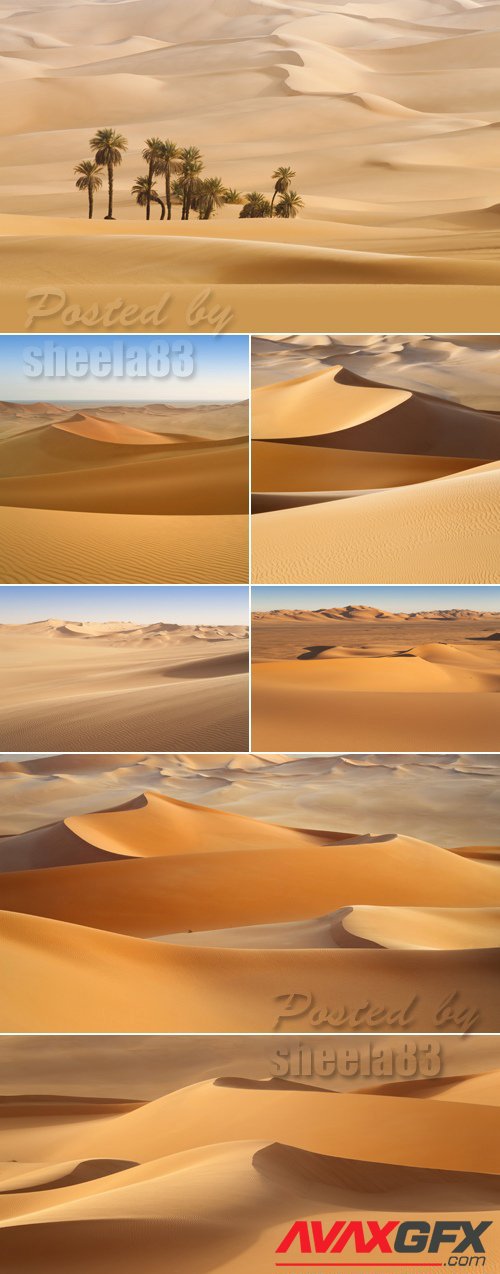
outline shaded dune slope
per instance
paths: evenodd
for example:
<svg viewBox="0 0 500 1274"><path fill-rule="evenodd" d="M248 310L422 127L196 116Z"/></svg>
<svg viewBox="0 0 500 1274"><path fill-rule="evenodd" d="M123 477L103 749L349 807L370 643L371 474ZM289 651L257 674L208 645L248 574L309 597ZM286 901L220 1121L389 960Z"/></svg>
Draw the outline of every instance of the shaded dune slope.
<svg viewBox="0 0 500 1274"><path fill-rule="evenodd" d="M366 1002L411 1006L421 1029L430 1029L437 1008L456 986L486 1031L499 1025L494 990L500 969L500 878L494 863L404 835L355 836L351 833L309 831L206 807L150 790L114 808L70 816L61 822L0 840L0 907L1 911L0 974L5 973L0 1019L3 1030L96 1031L273 1030L290 987L307 1001L309 993L321 1004ZM284 1018L292 1030L307 1029L307 1003L302 1013ZM386 1029L400 1029L395 1017ZM68 1149L63 1160L79 1158Z"/></svg>
<svg viewBox="0 0 500 1274"><path fill-rule="evenodd" d="M496 460L499 456L500 419L496 414L476 410L419 393L405 395L405 400L385 411L372 416L365 423L359 423L343 437L342 430L326 430L315 434L308 431L295 439L297 445L343 448L345 442L351 450L442 456L472 456L479 460ZM375 384L344 368L337 375L338 383L353 389L376 389Z"/></svg>
<svg viewBox="0 0 500 1274"><path fill-rule="evenodd" d="M51 426L36 431L42 436L34 440L30 433L0 448L0 458L6 459L0 480L0 505L23 507L111 513L166 514L245 513L248 507L246 455L246 443L241 440L171 444L160 449L137 445L130 447L65 435L63 448Z"/></svg>

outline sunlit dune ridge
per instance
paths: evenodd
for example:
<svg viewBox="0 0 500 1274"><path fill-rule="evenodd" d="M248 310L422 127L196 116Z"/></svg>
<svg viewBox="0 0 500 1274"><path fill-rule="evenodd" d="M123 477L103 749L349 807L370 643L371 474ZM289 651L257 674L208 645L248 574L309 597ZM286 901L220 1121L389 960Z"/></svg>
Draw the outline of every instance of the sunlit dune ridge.
<svg viewBox="0 0 500 1274"><path fill-rule="evenodd" d="M468 856L466 847L448 849L404 834L362 835L340 829L302 830L227 810L210 808L150 790L115 808L82 814L0 840L2 933L0 957L13 972L1 1009L4 1030L189 1030L272 1030L285 995L305 983L319 1003L329 1003L332 994L352 1006L365 998L367 986L375 1001L408 1004L425 1030L453 980L487 1024L496 1022L494 987L499 965L500 883L495 857ZM300 1012L289 1029L305 1029ZM245 981L245 998L236 990Z"/></svg>
<svg viewBox="0 0 500 1274"><path fill-rule="evenodd" d="M203 1258L213 1270L244 1274L278 1260L276 1252L297 1217L321 1223L325 1235L334 1224L377 1218L382 1226L389 1212L394 1219L467 1215L475 1225L486 1215L492 1220L483 1243L490 1254L497 1252L499 1191L495 1139L499 1116L497 1053L489 1040L434 1040L434 1058L422 1058L423 1075L394 1078L394 1052L378 1037L378 1053L386 1051L385 1072L348 1080L340 1074L276 1078L278 1051L262 1041L234 1036L193 1041L100 1037L90 1053L84 1040L50 1041L52 1075L61 1081L58 1089L46 1082L47 1044L39 1042L38 1094L16 1083L16 1069L29 1074L28 1041L9 1040L2 1048L9 1095L0 1106L0 1225L2 1249L15 1274L21 1274L35 1258L39 1268L63 1274L69 1260L81 1274L91 1260L99 1274L132 1270L139 1257L147 1274L161 1274L167 1243L179 1269L186 1274ZM280 1055L293 1051L293 1037L280 1037ZM345 1043L358 1053L361 1042L351 1036Z"/></svg>
<svg viewBox="0 0 500 1274"><path fill-rule="evenodd" d="M347 362L374 372L370 380L335 362L329 347L305 336L299 343L261 339L254 356L255 385L252 400L254 517L253 522L253 580L258 583L325 583L333 578L340 582L495 583L500 579L496 548L499 539L500 415L496 412L447 400L449 361L461 392L461 341L445 343L435 369L432 343L428 351L425 339L393 357L370 347L352 350ZM490 349L479 346L464 366L463 392L468 399L468 380L485 360L493 395L497 384L490 369Z"/></svg>

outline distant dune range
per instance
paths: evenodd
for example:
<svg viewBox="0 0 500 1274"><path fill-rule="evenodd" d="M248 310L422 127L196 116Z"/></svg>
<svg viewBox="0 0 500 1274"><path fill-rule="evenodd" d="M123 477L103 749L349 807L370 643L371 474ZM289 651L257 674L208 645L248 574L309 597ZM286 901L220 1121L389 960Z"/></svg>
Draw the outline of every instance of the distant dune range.
<svg viewBox="0 0 500 1274"><path fill-rule="evenodd" d="M58 582L244 582L247 578L248 443L246 403L193 408L157 407L106 409L106 415L91 411L67 411L51 405L35 404L30 412L12 404L0 405L0 530L1 534L0 577L6 583L51 581ZM159 430L146 428L151 420Z"/></svg>
<svg viewBox="0 0 500 1274"><path fill-rule="evenodd" d="M292 379L339 364L359 378L370 381L383 388L389 387L420 394L480 411L497 413L500 409L500 369L498 359L498 334L481 332L439 332L417 331L389 333L377 330L363 333L278 333L272 336L253 336L252 341L252 384L255 389L284 378Z"/></svg>
<svg viewBox="0 0 500 1274"><path fill-rule="evenodd" d="M421 285L432 287L431 302L450 325L457 315L480 327L492 285L499 286L500 182L495 160L500 116L497 85L500 56L498 0L414 0L402 10L397 0L375 5L369 0L347 7L330 0L306 8L297 0L239 0L160 5L157 0L131 0L126 4L99 4L94 30L89 31L87 5L40 0L27 10L16 0L1 18L0 115L0 271L4 282L2 322L19 331L26 316L26 290L62 287L70 304L107 304L120 297L141 307L158 301L163 290L176 293L168 318L176 328L202 287L214 288L234 330L260 329L273 311L273 329L293 310L295 322L331 312L331 288L351 323L360 300L372 326L382 305L387 316L396 302L409 317L426 313ZM224 205L207 225L193 215L188 225L181 224L178 202L171 222L147 221L131 193L146 138L154 135L201 147L207 172L244 194L255 189L270 197L275 166L290 165L305 205L295 222L274 218L239 220L240 205ZM129 138L127 160L115 174L117 222L104 223L105 192L98 192L95 221L87 222L85 200L74 188L73 166L89 154L89 139L99 124L115 126Z"/></svg>
<svg viewBox="0 0 500 1274"><path fill-rule="evenodd" d="M0 625L0 659L2 678L2 706L0 710L0 741L6 749L21 747L27 742L41 750L63 747L76 752L86 748L146 746L154 739L159 747L180 746L188 749L248 746L248 639L244 626L181 625L161 622L141 626L132 622L103 624L65 622L55 619L23 625Z"/></svg>
<svg viewBox="0 0 500 1274"><path fill-rule="evenodd" d="M482 1238L493 1263L498 1253L500 1184L495 1153L500 1127L498 1046L493 1039L433 1039L435 1077L402 1078L398 1072L397 1041L374 1039L374 1052L385 1053L386 1077L376 1070L368 1075L285 1078L276 1075L276 1052L295 1054L293 1036L282 1036L273 1043L250 1036L147 1038L102 1036L91 1041L81 1037L5 1038L0 1043L0 1061L8 1095L0 1105L0 1243L11 1274L27 1274L28 1269L67 1274L68 1267L82 1274L92 1265L97 1274L131 1274L139 1262L146 1274L163 1274L166 1248L181 1274L205 1268L216 1274L247 1274L272 1267L278 1260L277 1250L298 1216L325 1233L351 1222L383 1226L389 1213L395 1222L424 1217L431 1225L444 1217L466 1216L474 1227L487 1216L491 1223ZM352 1035L335 1043L357 1053L368 1044ZM297 1240L287 1253L290 1263L301 1255ZM388 1254L383 1263L396 1270L395 1254ZM352 1242L345 1249L346 1257L356 1252Z"/></svg>
<svg viewBox="0 0 500 1274"><path fill-rule="evenodd" d="M55 757L0 768L7 802L31 790L42 801L48 779L67 791L68 816L0 839L0 967L5 969L0 1007L0 1029L7 1031L270 1031L276 1025L288 994L302 995L296 1016L283 1016L281 1029L308 1030L307 1002L354 1009L366 1001L409 1011L408 1028L432 1030L436 1013L454 987L463 1002L474 1007L474 1029L498 1030L500 1020L494 990L500 966L499 844L451 847L393 830L378 835L329 826L307 829L268 820L287 791L289 764L294 790L300 791L300 762L260 757L166 757L160 768L154 758ZM221 809L170 795L175 782L207 783L211 776ZM128 785L130 800L98 809L95 805L101 771ZM329 791L333 822L337 784L335 762L321 779L321 759L304 759L303 776ZM256 775L257 818L232 810L230 798L254 783L246 775ZM454 811L460 807L461 770L452 766ZM466 787L486 791L479 763ZM447 768L436 767L442 790L452 800ZM149 773L156 784L137 795L135 785ZM53 797L49 785L45 807L49 814ZM362 806L363 777L360 771L358 784ZM401 1029L394 1018L386 1029Z"/></svg>
<svg viewBox="0 0 500 1274"><path fill-rule="evenodd" d="M71 754L0 760L2 799L0 833L3 837L2 856L8 853L6 837L33 830L35 851L41 836L50 844L52 833L43 829L48 824L138 799L142 805L144 788L211 809L229 810L267 823L306 827L332 836L332 826L339 827L338 840L367 833L385 836L388 827L404 826L408 834L420 840L435 842L462 854L490 857L500 856L497 848L500 813L500 772L497 754L378 754L290 756L277 753L146 754ZM26 865L38 865L28 854ZM22 841L29 852L30 840ZM67 836L77 848L67 827Z"/></svg>
<svg viewBox="0 0 500 1274"><path fill-rule="evenodd" d="M346 745L354 751L362 747L384 747L391 750L471 748L495 751L500 735L500 615L469 611L428 612L394 615L365 605L312 611L288 611L254 612L252 618L252 740L257 749L304 748L321 751Z"/></svg>
<svg viewBox="0 0 500 1274"><path fill-rule="evenodd" d="M255 360L258 377L259 351L265 365L265 383L255 387L252 395L253 582L285 583L376 582L495 583L500 579L498 544L500 540L500 413L475 409L421 392L382 386L338 365L323 366L321 344L316 351L316 370L294 377L301 348L282 340L260 340ZM460 381L460 337L448 341L449 359L457 361L456 377ZM314 351L304 350L304 364L314 362ZM373 356L377 379L385 372ZM425 366L426 342L422 337L421 361ZM279 380L288 364L292 374ZM271 380L275 345L275 380Z"/></svg>

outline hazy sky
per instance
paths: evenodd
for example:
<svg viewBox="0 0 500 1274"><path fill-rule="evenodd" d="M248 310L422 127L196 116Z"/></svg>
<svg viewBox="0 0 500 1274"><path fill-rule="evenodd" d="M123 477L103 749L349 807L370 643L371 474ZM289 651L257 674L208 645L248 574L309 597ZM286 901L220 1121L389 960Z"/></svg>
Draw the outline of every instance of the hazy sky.
<svg viewBox="0 0 500 1274"><path fill-rule="evenodd" d="M168 334L109 335L65 334L54 336L24 334L0 336L0 374L3 400L26 402L43 401L69 403L101 402L108 403L219 401L240 401L248 398L248 337L235 335L180 335ZM107 375L97 375L95 370L101 364ZM143 374L134 376L130 371L136 365ZM85 374L74 374L77 365Z"/></svg>
<svg viewBox="0 0 500 1274"><path fill-rule="evenodd" d="M315 610L325 607L345 606L349 604L373 606L390 611L440 610L449 608L494 611L500 612L500 587L478 586L435 586L348 586L342 587L290 586L265 586L252 588L252 610L293 609Z"/></svg>
<svg viewBox="0 0 500 1274"><path fill-rule="evenodd" d="M0 623L27 623L48 618L104 622L114 620L147 623L160 621L186 623L229 624L248 624L248 589L243 586L124 586L92 585L0 586Z"/></svg>

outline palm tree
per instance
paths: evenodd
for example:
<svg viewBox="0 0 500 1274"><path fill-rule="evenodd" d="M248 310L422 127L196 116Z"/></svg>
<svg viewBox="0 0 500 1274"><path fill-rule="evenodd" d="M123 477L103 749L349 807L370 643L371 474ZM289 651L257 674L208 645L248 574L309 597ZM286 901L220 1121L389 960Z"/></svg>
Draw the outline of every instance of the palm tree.
<svg viewBox="0 0 500 1274"><path fill-rule="evenodd" d="M90 159L83 161L74 167L74 173L77 175L76 186L79 190L86 190L88 194L88 216L90 220L93 216L94 196L94 192L98 190L102 187L102 178L98 164Z"/></svg>
<svg viewBox="0 0 500 1274"><path fill-rule="evenodd" d="M151 203L156 203L160 205L161 209L160 221L165 219L166 209L164 201L158 194L148 176L140 175L136 180L132 188L131 194L135 195L137 204L142 207L146 207L146 215L148 218L148 213Z"/></svg>
<svg viewBox="0 0 500 1274"><path fill-rule="evenodd" d="M272 175L272 179L276 182L271 202L271 215L273 215L274 202L278 194L285 195L290 188L291 181L297 174L289 167L279 166Z"/></svg>
<svg viewBox="0 0 500 1274"><path fill-rule="evenodd" d="M226 190L220 178L216 177L212 177L200 182L197 192L197 201L200 219L207 220L211 218L215 209L221 207L226 201Z"/></svg>
<svg viewBox="0 0 500 1274"><path fill-rule="evenodd" d="M144 159L148 164L148 182L149 190L151 193L153 186L153 178L157 173L161 158L163 144L161 139L157 137L147 139L146 146L142 153ZM146 220L150 219L151 194L149 194L146 201Z"/></svg>
<svg viewBox="0 0 500 1274"><path fill-rule="evenodd" d="M107 167L108 179L108 211L105 219L113 219L113 191L114 167L121 164L124 152L127 150L128 144L126 139L112 128L105 128L98 130L90 142L91 147L95 154L96 163L101 167Z"/></svg>
<svg viewBox="0 0 500 1274"><path fill-rule="evenodd" d="M224 203L229 205L240 204L242 199L241 193L234 188L226 188L225 194Z"/></svg>
<svg viewBox="0 0 500 1274"><path fill-rule="evenodd" d="M258 218L267 217L272 215L270 202L262 192L252 191L246 197L247 202L244 205L240 213L240 218Z"/></svg>
<svg viewBox="0 0 500 1274"><path fill-rule="evenodd" d="M281 200L276 206L275 212L277 216L284 218L295 218L300 210L304 207L304 202L297 192L290 190L283 195Z"/></svg>
<svg viewBox="0 0 500 1274"><path fill-rule="evenodd" d="M167 219L170 220L172 216L172 201L171 176L180 169L180 152L176 143L170 140L166 140L162 144L159 161L156 171L165 175L165 195L167 210Z"/></svg>
<svg viewBox="0 0 500 1274"><path fill-rule="evenodd" d="M183 203L181 216L181 220L188 220L190 211L193 203L193 197L195 192L196 180L203 168L203 160L197 147L191 146L183 149L180 153L181 165L181 179L183 191Z"/></svg>

